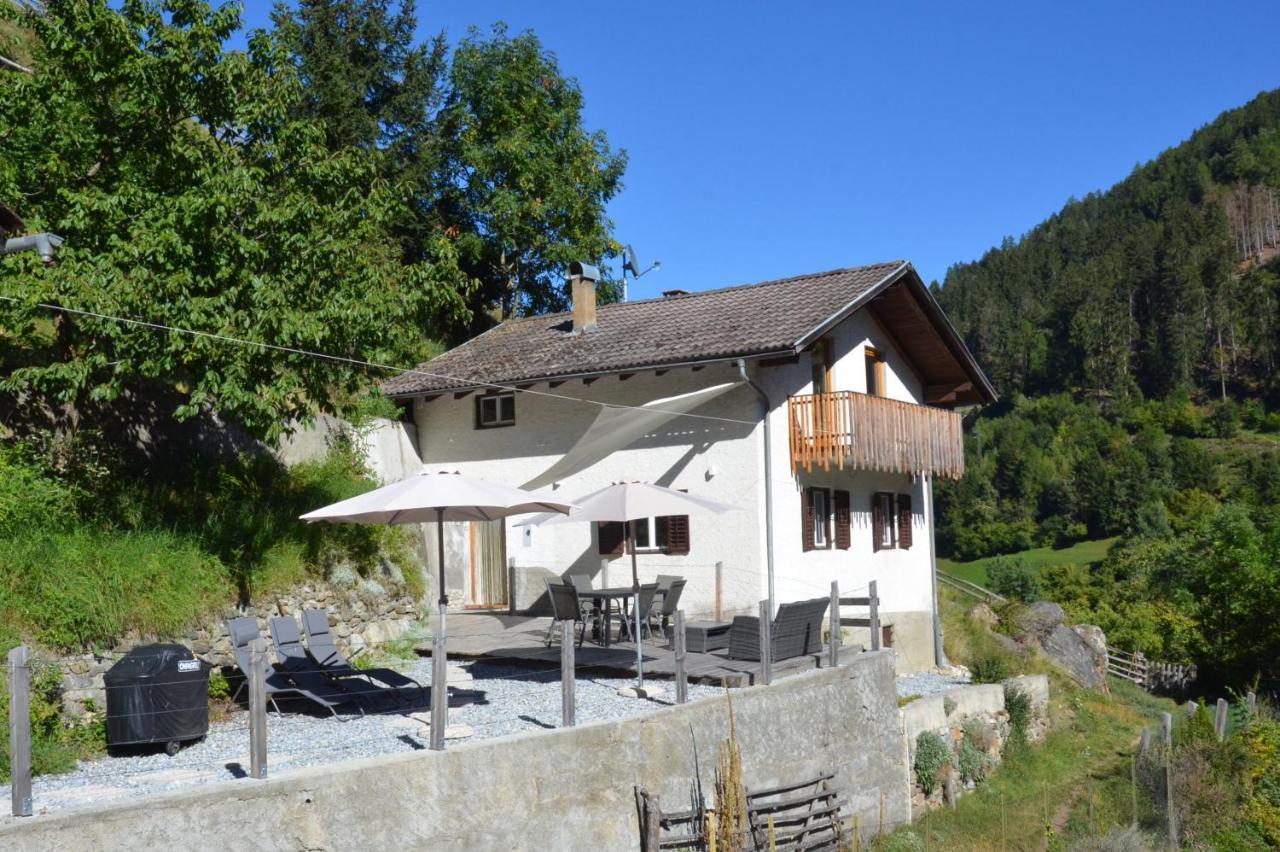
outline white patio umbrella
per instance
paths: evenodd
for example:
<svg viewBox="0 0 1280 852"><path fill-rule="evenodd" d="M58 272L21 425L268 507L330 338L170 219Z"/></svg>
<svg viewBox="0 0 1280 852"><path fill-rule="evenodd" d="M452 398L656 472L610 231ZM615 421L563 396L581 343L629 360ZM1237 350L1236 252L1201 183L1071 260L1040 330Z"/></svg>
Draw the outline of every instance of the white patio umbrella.
<svg viewBox="0 0 1280 852"><path fill-rule="evenodd" d="M439 587L437 637L445 636L445 616L448 600L445 588L444 521L487 521L520 514L540 512L566 513L576 507L572 503L548 499L524 490L447 472L425 472L304 514L300 519L310 522L378 524L437 522ZM432 692L432 748L443 748L446 703L437 700L446 690ZM446 670L442 654L433 654L433 686L446 683Z"/></svg>
<svg viewBox="0 0 1280 852"><path fill-rule="evenodd" d="M640 628L642 614L639 610L639 585L633 522L651 517L705 513L716 514L740 510L739 507L695 496L671 488L643 482L624 482L611 485L578 499L577 506L566 515L555 515L534 519L526 523L542 525L577 522L623 522L625 526L625 537L630 547L633 582L637 668L637 684L643 686L642 661L642 644Z"/></svg>

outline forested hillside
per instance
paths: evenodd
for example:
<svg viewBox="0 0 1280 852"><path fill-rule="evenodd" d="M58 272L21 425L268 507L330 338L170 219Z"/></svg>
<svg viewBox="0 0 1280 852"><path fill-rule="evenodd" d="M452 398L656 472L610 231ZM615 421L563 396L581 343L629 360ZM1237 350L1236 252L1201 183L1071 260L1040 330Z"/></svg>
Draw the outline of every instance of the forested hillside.
<svg viewBox="0 0 1280 852"><path fill-rule="evenodd" d="M1180 390L1195 397L1265 397L1273 405L1280 403L1280 380L1276 371L1280 330L1280 90L1274 90L1220 116L1110 189L1073 201L1020 239L1009 239L976 262L954 265L934 292L1003 394L1078 391L1109 395L1139 392L1158 399Z"/></svg>

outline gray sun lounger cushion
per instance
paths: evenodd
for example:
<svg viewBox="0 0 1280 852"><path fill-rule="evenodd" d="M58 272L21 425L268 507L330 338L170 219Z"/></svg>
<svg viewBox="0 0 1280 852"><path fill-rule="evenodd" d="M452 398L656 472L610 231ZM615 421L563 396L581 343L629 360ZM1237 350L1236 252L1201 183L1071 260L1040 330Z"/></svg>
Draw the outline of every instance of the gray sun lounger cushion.
<svg viewBox="0 0 1280 852"><path fill-rule="evenodd" d="M303 614L303 623L306 634L307 648L318 666L337 677L367 677L394 689L413 688L419 690L425 689L417 681L392 669L386 668L359 669L351 665L337 648L330 630L327 615L319 609L306 609Z"/></svg>
<svg viewBox="0 0 1280 852"><path fill-rule="evenodd" d="M383 697L390 697L389 691L379 688L363 678L355 681L348 679L335 683L330 680L334 674L312 660L303 644L297 622L291 617L272 617L269 622L272 640L284 671L296 683L312 686L321 684L333 687L362 699L373 700Z"/></svg>
<svg viewBox="0 0 1280 852"><path fill-rule="evenodd" d="M337 716L336 708L353 702L354 696L335 688L322 678L317 682L298 683L296 678L277 671L270 671L266 678L266 687L269 697L281 694L296 694L324 707ZM251 667L251 655L250 644L254 639L262 638L255 617L241 617L228 621L228 630L237 664L247 681ZM364 711L356 705L362 715Z"/></svg>

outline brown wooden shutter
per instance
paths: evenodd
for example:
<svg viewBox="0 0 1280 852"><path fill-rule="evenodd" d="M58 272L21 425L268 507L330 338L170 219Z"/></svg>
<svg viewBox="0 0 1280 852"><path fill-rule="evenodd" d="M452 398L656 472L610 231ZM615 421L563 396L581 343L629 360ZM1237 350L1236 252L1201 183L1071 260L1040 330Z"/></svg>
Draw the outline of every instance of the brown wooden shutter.
<svg viewBox="0 0 1280 852"><path fill-rule="evenodd" d="M598 522L598 540L599 544L598 551L601 555L620 555L624 554L625 536L625 530L623 522Z"/></svg>
<svg viewBox="0 0 1280 852"><path fill-rule="evenodd" d="M660 517L656 519L656 524L660 530L663 552L672 555L684 555L689 553L691 544L690 537L689 517L684 515Z"/></svg>
<svg viewBox="0 0 1280 852"><path fill-rule="evenodd" d="M882 545L885 520L882 510L881 503L881 495L878 491L871 494L871 506L873 551L878 551L882 549Z"/></svg>
<svg viewBox="0 0 1280 852"><path fill-rule="evenodd" d="M834 520L835 526L834 539L836 549L848 550L851 545L850 495L848 491L842 490L835 490L833 495L834 503Z"/></svg>
<svg viewBox="0 0 1280 852"><path fill-rule="evenodd" d="M802 523L802 550L806 552L815 549L815 533L812 494L812 489L804 488L801 493Z"/></svg>
<svg viewBox="0 0 1280 852"><path fill-rule="evenodd" d="M898 494L897 499L898 527L897 546L902 549L909 549L912 545L912 505L911 494Z"/></svg>

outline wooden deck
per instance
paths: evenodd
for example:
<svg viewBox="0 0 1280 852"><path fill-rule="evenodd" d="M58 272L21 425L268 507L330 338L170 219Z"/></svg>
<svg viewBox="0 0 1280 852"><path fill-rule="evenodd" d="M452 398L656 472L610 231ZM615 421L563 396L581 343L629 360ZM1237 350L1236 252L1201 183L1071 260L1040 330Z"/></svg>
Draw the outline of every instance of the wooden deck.
<svg viewBox="0 0 1280 852"><path fill-rule="evenodd" d="M547 648L544 641L551 619L547 617L512 616L486 613L450 613L448 617L448 657L452 659L544 668L559 668L561 654L558 642ZM717 685L723 682L734 688L752 685L758 679L760 664L754 661L731 660L719 654L687 652L685 665L688 682ZM576 668L633 678L636 674L636 651L633 643L615 643L608 649L594 643L589 639L576 649ZM675 670L674 654L666 639L656 636L643 642L644 675L650 678L673 679ZM772 673L775 678L828 665L825 645L822 653L773 662ZM841 661L863 651L860 646L841 647ZM432 652L431 642L422 642L414 648L419 655L430 657Z"/></svg>

